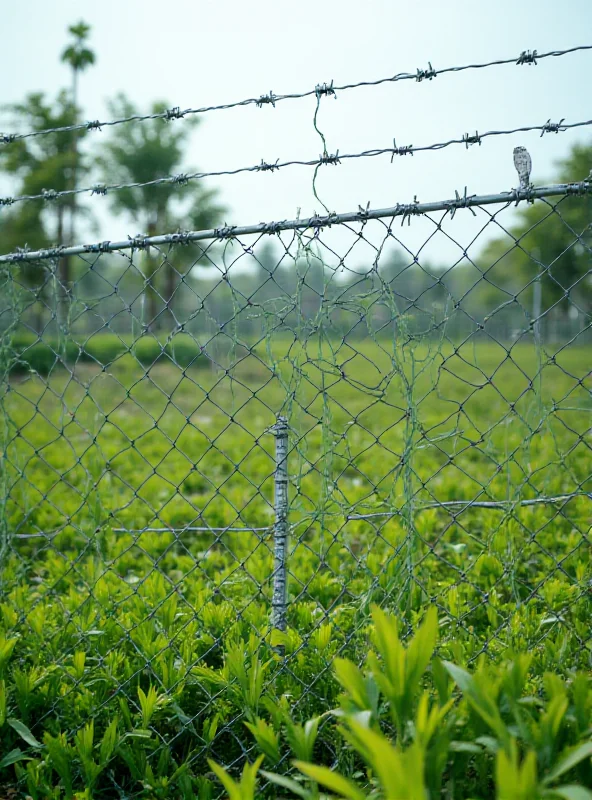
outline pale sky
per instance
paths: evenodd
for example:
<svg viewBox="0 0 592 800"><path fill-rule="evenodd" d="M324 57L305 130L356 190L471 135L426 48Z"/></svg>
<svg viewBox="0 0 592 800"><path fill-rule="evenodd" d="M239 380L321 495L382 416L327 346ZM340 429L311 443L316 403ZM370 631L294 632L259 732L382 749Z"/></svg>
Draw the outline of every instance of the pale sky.
<svg viewBox="0 0 592 800"><path fill-rule="evenodd" d="M26 93L41 90L52 94L70 82L69 70L58 61L67 40L66 27L82 18L93 27L90 42L98 62L80 78L80 99L85 119L107 118L106 100L122 90L144 111L155 98L182 108L234 101L263 94L302 91L332 80L337 84L374 79L427 67L429 60L435 68L517 56L525 49L544 51L592 43L592 3L588 0L498 0L486 3L481 0L401 2L378 0L285 3L268 1L106 0L85 3L80 0L3 0L0 57L0 103L20 101ZM536 66L505 66L440 76L430 82L408 81L338 93L337 99L323 98L319 119L330 152L347 153L399 144L422 145L483 131L565 120L573 122L592 118L589 98L592 51L543 60ZM535 132L487 140L467 150L461 145L391 161L388 156L346 162L320 169L318 191L331 211L350 211L370 201L372 207L392 206L399 202L428 201L452 197L455 189L481 194L508 190L518 184L511 157L514 145L525 144L533 158L533 182L542 184L551 176L553 161L565 155L575 141L592 140L592 128L542 136ZM315 99L311 97L258 108L254 106L205 114L193 138L185 169L215 170L295 158L318 158L322 148L312 123ZM290 218L322 211L311 192L312 168L290 167L278 172L220 178L208 184L219 188L228 224L246 224ZM92 197L101 221L100 239L117 239L139 232L133 221L108 216L106 198ZM106 128L92 134L94 142L110 133ZM6 129L6 120L0 114L0 129Z"/></svg>

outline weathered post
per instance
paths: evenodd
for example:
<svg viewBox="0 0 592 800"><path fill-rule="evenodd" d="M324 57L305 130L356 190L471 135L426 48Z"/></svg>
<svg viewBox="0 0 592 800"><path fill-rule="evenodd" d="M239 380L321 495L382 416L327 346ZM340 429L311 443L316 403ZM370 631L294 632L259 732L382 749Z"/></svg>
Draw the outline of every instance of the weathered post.
<svg viewBox="0 0 592 800"><path fill-rule="evenodd" d="M288 420L282 416L278 416L276 424L273 429L276 440L275 454L276 464L274 479L275 483L274 504L275 513L274 534L274 561L272 607L272 628L281 631L286 631L287 601L287 563L288 529Z"/></svg>

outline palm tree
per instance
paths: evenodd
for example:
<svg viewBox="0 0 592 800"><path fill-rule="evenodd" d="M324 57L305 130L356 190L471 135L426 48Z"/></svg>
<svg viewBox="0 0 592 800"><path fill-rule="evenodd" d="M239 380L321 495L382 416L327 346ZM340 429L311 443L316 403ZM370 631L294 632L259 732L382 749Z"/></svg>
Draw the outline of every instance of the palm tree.
<svg viewBox="0 0 592 800"><path fill-rule="evenodd" d="M69 27L69 33L75 38L64 50L61 57L62 62L69 64L72 70L72 85L71 96L74 124L78 123L78 78L80 73L96 62L94 52L84 45L89 35L91 27L82 21L77 24ZM72 131L72 152L71 189L77 189L78 160L78 131ZM76 202L76 195L71 196L70 242L74 244L75 234ZM67 265L66 272L70 272Z"/></svg>
<svg viewBox="0 0 592 800"><path fill-rule="evenodd" d="M161 118L123 125L113 129L111 136L104 144L98 160L104 183L143 183L179 173L183 165L186 172L190 171L183 163L190 133L198 124L197 118L193 117L174 125ZM215 203L215 191L205 189L200 183L181 183L121 189L108 194L112 209L117 213L126 213L142 231L149 235L180 230L212 228L219 220L224 209ZM163 300L171 317L175 320L173 308L178 280L199 260L202 250L195 245L178 250L175 255L160 259L156 255L145 254L143 270L145 279L148 316L148 327L153 329L162 327L162 316L159 312L159 296ZM138 113L136 108L123 94L110 104L110 113L118 117L127 117ZM163 103L153 103L152 113L161 113L168 107Z"/></svg>

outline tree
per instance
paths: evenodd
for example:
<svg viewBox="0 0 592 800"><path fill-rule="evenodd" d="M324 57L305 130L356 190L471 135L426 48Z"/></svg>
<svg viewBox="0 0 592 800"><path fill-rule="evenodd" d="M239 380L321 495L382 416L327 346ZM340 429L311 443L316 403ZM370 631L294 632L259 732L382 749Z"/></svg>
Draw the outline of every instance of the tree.
<svg viewBox="0 0 592 800"><path fill-rule="evenodd" d="M198 124L198 119L193 117L176 124L159 118L116 127L102 149L98 162L104 183L143 183L180 173L190 134ZM215 191L205 189L200 182L185 183L181 182L121 189L110 193L109 197L113 211L127 214L142 231L150 235L180 230L212 228L219 220L223 210L215 201ZM149 326L154 329L163 326L158 303L161 297L174 320L173 307L178 280L202 257L203 250L197 245L180 248L163 258L149 252L143 259L144 273L147 291ZM127 117L138 113L136 108L123 94L110 104L110 114L117 117ZM152 105L152 113L161 113L168 107L161 102Z"/></svg>
<svg viewBox="0 0 592 800"><path fill-rule="evenodd" d="M66 131L13 141L0 150L0 167L13 179L16 194L40 194L45 190L64 191L70 187L73 162L71 135ZM65 216L68 205L67 199L48 196L47 200L25 201L4 212L0 221L0 248L4 253L26 245L33 249L64 243ZM61 91L54 102L47 101L43 93L32 93L22 102L7 107L15 119L15 126L35 131L72 125L74 120L73 107L66 91ZM44 272L36 266L22 267L21 274L24 283L36 290L37 300L41 303L46 284ZM59 260L58 267L63 305L69 292L70 278L64 258ZM78 169L86 172L88 165L79 159ZM37 308L38 324L42 306Z"/></svg>
<svg viewBox="0 0 592 800"><path fill-rule="evenodd" d="M89 66L95 63L95 56L94 52L85 46L85 42L91 30L90 26L81 21L76 25L70 26L68 30L70 34L74 37L74 41L66 47L61 56L62 62L67 63L72 67L72 75L73 79L72 88L72 97L73 105L77 106L77 88L78 74L83 71Z"/></svg>
<svg viewBox="0 0 592 800"><path fill-rule="evenodd" d="M38 194L46 190L62 191L76 188L78 173L88 171L87 164L79 158L78 143L86 132L68 131L14 141L0 151L0 167L15 180L17 194ZM79 212L75 196L44 201L26 202L3 214L0 224L0 247L4 253L26 245L34 249L65 243L67 211L70 217L70 242L74 239L76 218ZM68 29L75 39L63 52L61 60L71 64L73 77L71 97L62 90L54 102L48 101L42 93L32 93L22 102L5 107L13 115L16 126L34 131L72 126L78 122L77 95L78 74L95 61L94 53L83 44L91 28L81 21ZM43 299L48 277L38 265L23 265L19 271L23 282L34 291L37 299L35 327L39 330L42 323ZM69 258L61 258L58 263L61 314L63 318L72 282Z"/></svg>
<svg viewBox="0 0 592 800"><path fill-rule="evenodd" d="M497 238L488 244L479 259L480 268L487 271L488 284L499 287L480 294L481 302L491 306L506 301L515 294L526 308L532 308L535 282L538 275L541 285L541 303L543 310L554 308L556 314L564 315L572 303L576 303L586 314L592 307L592 287L590 276L592 237L590 227L592 216L592 199L587 195L583 197L552 198L519 208L517 222L508 228L508 235ZM578 182L586 178L592 170L592 145L576 144L567 158L559 162L554 182Z"/></svg>

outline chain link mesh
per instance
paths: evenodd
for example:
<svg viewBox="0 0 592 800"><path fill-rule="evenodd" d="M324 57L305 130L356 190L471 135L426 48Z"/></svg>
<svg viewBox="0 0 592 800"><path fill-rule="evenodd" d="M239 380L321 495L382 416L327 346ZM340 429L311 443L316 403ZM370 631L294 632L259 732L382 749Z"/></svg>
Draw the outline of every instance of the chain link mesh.
<svg viewBox="0 0 592 800"><path fill-rule="evenodd" d="M27 627L31 662L67 682L33 724L40 727L58 706L66 720L70 697L86 693L89 715L143 713L137 687L151 683L176 712L166 725L145 722L155 738L154 760L165 746L205 768L206 754L231 767L250 750L223 691L223 642L227 679L250 705L267 682L291 694L291 703L306 719L338 653L360 657L371 603L395 610L410 627L428 602L439 606L444 648L462 648L469 661L486 651L497 657L519 647L568 657L574 666L590 664L591 361L590 195L587 185L530 190L536 213L527 229L516 233L513 203L526 195L499 196L489 205L470 198L418 207L317 218L314 223L270 223L264 230L227 228L192 238L167 237L4 257L1 265L2 585L4 622ZM81 685L80 664L95 675L92 694ZM69 286L60 281L62 259L71 258ZM269 645L270 661L260 662L259 643ZM535 244L547 240L560 243L548 253Z"/></svg>

